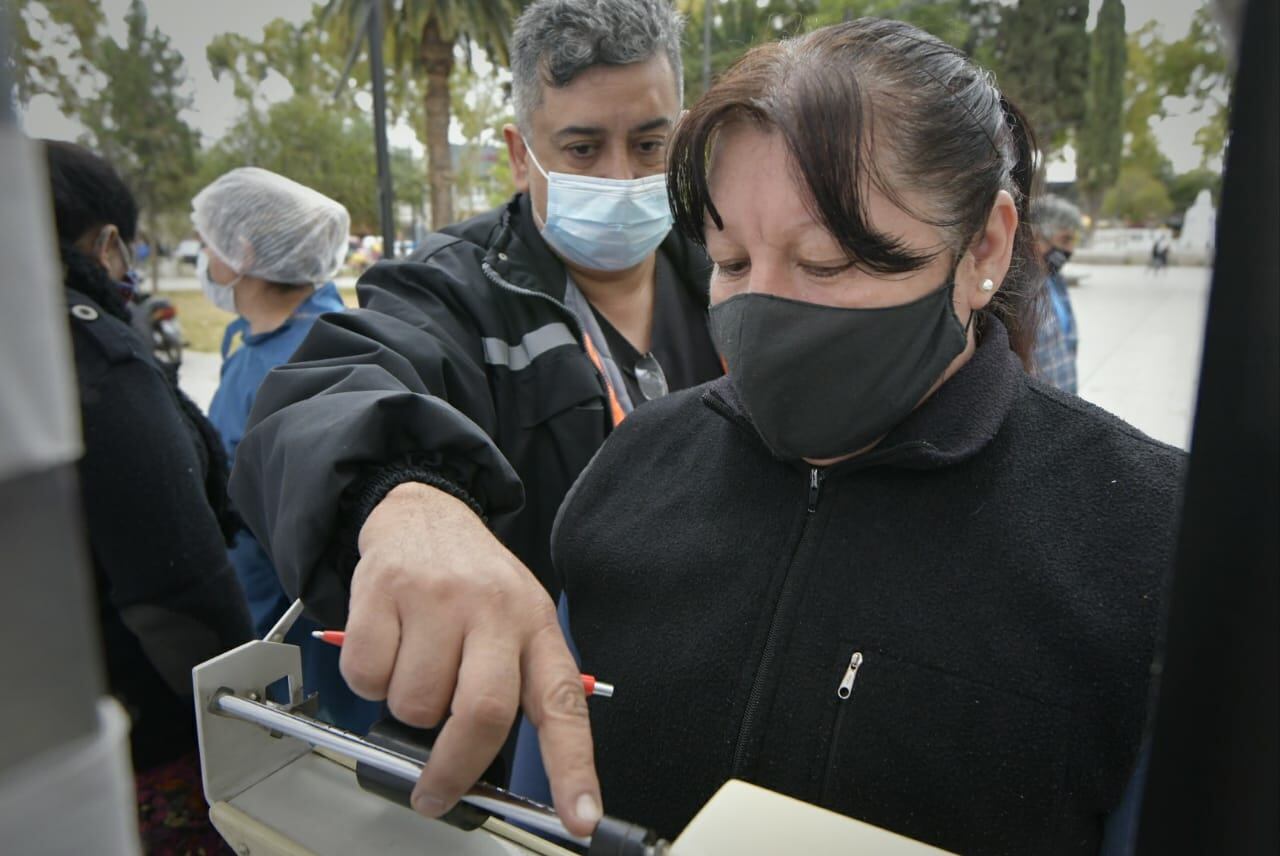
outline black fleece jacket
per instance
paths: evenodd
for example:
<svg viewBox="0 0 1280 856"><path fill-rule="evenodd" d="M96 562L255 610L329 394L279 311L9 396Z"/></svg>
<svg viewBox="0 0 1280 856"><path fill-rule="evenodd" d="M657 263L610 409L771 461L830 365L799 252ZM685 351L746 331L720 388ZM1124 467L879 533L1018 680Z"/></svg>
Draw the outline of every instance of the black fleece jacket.
<svg viewBox="0 0 1280 856"><path fill-rule="evenodd" d="M172 384L133 329L102 270L74 256L68 266L67 298L85 450L77 468L99 603L99 615L110 690L130 712L134 769L143 770L196 750L191 674L192 667L251 638L251 626L245 598L228 560L220 511L231 532L235 524L226 513L225 462L216 433Z"/></svg>
<svg viewBox="0 0 1280 856"><path fill-rule="evenodd" d="M1026 377L1000 324L989 318L975 357L868 454L824 470L772 458L726 379L671 397L637 413L617 430L566 499L553 535L553 558L563 577L583 669L616 683L617 697L591 710L605 804L610 812L674 835L725 779L740 777L956 852L983 854L1097 853L1104 819L1118 804L1140 745L1162 585L1173 547L1184 455L1076 398Z"/></svg>

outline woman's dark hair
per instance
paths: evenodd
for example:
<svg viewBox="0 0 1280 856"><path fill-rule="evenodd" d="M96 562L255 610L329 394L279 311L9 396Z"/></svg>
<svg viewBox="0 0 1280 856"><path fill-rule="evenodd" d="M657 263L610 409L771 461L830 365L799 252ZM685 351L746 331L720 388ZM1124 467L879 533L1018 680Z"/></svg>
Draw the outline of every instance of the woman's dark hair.
<svg viewBox="0 0 1280 856"><path fill-rule="evenodd" d="M138 218L137 204L127 186L108 162L82 146L62 141L43 140L60 255L67 283L93 299L110 314L128 323L129 314L118 288L98 261L75 245L81 238L108 225L115 225L124 241L131 242L135 236Z"/></svg>
<svg viewBox="0 0 1280 856"><path fill-rule="evenodd" d="M985 226L998 192L1005 189L1014 198L1019 216L1010 271L989 307L1009 329L1012 349L1027 363L1039 320L1040 273L1028 216L1037 149L1033 132L1021 112L998 92L991 75L975 66L962 52L911 25L867 17L753 49L727 71L681 121L670 143L669 186L677 228L696 242L705 244L705 219L723 227L710 193L708 172L720 130L743 120L782 134L798 177L806 189L811 213L839 243L852 263L875 273L900 273L923 268L941 252L951 251L957 261ZM867 216L867 189L876 188L905 212L944 231L947 245L935 252L917 252L872 228ZM928 200L926 211L908 205L902 191L911 191Z"/></svg>
<svg viewBox="0 0 1280 856"><path fill-rule="evenodd" d="M131 192L110 163L82 146L61 141L44 141L58 238L61 243L75 243L92 229L115 225L126 243L135 239L138 220L138 207Z"/></svg>

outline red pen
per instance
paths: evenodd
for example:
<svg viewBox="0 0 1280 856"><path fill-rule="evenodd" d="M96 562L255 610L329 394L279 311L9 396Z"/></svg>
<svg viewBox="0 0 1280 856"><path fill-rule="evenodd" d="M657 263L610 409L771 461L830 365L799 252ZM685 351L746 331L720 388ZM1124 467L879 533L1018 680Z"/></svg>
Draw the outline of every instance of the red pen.
<svg viewBox="0 0 1280 856"><path fill-rule="evenodd" d="M586 696L595 696L610 698L614 695L614 688L612 684L597 680L593 675L582 674L581 679ZM311 634L314 638L331 645L341 647L345 639L345 631L331 630L314 630Z"/></svg>

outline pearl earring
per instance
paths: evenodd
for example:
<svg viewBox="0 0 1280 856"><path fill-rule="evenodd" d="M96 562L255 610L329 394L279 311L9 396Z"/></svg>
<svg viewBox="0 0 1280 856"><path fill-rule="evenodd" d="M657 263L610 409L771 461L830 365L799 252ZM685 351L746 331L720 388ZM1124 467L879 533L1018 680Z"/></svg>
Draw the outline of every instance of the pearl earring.
<svg viewBox="0 0 1280 856"><path fill-rule="evenodd" d="M981 290L985 292L989 292L993 291L995 287L995 283L990 279L985 279L980 286Z"/></svg>

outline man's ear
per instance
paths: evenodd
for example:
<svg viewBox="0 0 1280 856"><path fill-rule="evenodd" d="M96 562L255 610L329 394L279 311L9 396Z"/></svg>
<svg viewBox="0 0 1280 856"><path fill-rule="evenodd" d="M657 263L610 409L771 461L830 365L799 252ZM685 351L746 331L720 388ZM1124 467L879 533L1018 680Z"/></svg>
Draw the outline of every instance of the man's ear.
<svg viewBox="0 0 1280 856"><path fill-rule="evenodd" d="M529 189L529 171L528 151L523 138L518 128L513 124L507 123L502 130L507 149L508 157L515 188L519 193L527 193Z"/></svg>

